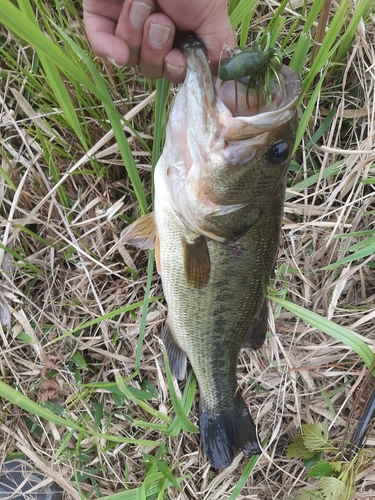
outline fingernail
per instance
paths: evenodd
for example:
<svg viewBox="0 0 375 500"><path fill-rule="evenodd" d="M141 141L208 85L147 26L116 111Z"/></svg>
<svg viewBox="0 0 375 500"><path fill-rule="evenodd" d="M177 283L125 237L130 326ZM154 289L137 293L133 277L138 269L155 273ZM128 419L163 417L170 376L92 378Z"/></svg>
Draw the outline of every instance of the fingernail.
<svg viewBox="0 0 375 500"><path fill-rule="evenodd" d="M116 63L114 59L115 58L107 57L107 60L116 67L118 68L122 68L123 66Z"/></svg>
<svg viewBox="0 0 375 500"><path fill-rule="evenodd" d="M151 12L151 6L144 2L140 1L134 1L131 7L129 14L129 19L131 23L134 28L138 29L142 28L147 18Z"/></svg>
<svg viewBox="0 0 375 500"><path fill-rule="evenodd" d="M183 74L184 70L184 67L172 65L173 64L166 63L166 67L165 68L168 73L173 77L179 77Z"/></svg>
<svg viewBox="0 0 375 500"><path fill-rule="evenodd" d="M169 38L171 29L169 27L154 23L151 23L149 31L149 38L150 44L154 46L156 48L160 48L164 46L167 42Z"/></svg>

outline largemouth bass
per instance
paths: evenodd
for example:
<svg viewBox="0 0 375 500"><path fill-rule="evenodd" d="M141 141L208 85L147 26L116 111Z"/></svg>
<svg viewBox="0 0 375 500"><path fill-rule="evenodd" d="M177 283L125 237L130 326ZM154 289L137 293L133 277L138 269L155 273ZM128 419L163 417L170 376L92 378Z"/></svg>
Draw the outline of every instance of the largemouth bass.
<svg viewBox="0 0 375 500"><path fill-rule="evenodd" d="M220 469L230 465L236 452L240 450L249 455L260 453L255 425L237 387L236 368L239 352L242 347L259 348L263 343L267 329L266 287L273 273L278 248L287 173L296 132L296 104L301 90L299 76L285 65L279 73L282 86L274 85L271 104L267 107L259 101L259 96L253 95L254 106L249 110L246 104L246 84L239 89L238 110L244 115L234 117L233 82L214 84L203 43L193 36L183 44L188 66L186 79L177 96L170 113L164 150L155 170L155 214L143 217L125 230L124 239L142 248L155 247L156 262L168 307L168 315L162 337L166 347L172 372L179 380L184 379L188 357L200 388L199 420L202 445L213 468Z"/></svg>

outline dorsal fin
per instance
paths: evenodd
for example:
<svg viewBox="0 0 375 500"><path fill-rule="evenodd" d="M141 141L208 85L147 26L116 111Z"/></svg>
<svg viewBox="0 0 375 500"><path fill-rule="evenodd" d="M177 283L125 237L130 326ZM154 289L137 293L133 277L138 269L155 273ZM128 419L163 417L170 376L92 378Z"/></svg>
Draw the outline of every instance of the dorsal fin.
<svg viewBox="0 0 375 500"><path fill-rule="evenodd" d="M210 257L206 240L204 236L200 236L191 243L187 242L183 237L183 255L184 259L185 275L188 282L197 289L202 289L207 285L210 276L211 266Z"/></svg>
<svg viewBox="0 0 375 500"><path fill-rule="evenodd" d="M152 212L142 216L137 220L124 229L121 234L121 243L126 244L132 245L143 250L154 248L156 243L156 225L153 211Z"/></svg>

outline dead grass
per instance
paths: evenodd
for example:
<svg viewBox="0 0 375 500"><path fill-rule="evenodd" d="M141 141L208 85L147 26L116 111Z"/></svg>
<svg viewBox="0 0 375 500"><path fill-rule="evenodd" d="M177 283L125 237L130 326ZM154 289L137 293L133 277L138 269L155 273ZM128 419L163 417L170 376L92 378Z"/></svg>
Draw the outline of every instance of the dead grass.
<svg viewBox="0 0 375 500"><path fill-rule="evenodd" d="M21 452L64 488L64 500L105 496L141 485L150 464L142 453L155 455L162 441L167 447L163 458L176 477L185 477L180 492L172 487L165 498L214 500L229 498L247 462L240 454L231 467L219 473L212 472L200 447L199 435L182 432L171 438L156 429L131 425L133 419L156 423L149 413L116 392L89 387L96 382L114 382L117 373L125 378L134 375L141 308L109 318L70 334L71 330L122 307L143 301L147 276L147 254L119 246L113 251L125 222L139 215L133 192L102 109L83 109L91 143L87 156L43 89L31 96L23 72L4 61L0 85L1 144L3 174L0 178L0 230L2 273L3 326L0 330L0 378L33 400L58 405L74 420L87 417L87 425L105 433L155 441L155 449L91 439L44 421L2 400L0 435L0 461L12 453ZM375 202L373 185L362 181L374 177L375 111L375 24L373 17L358 30L346 67L330 74L295 160L303 166L290 175L275 289L286 288L289 299L358 333L375 352L375 290L374 257L329 271L321 269L347 256L347 248L364 238L356 236L341 238L339 234L374 229ZM285 458L286 447L304 422L328 421L331 438L344 441L348 419L356 420L373 386L359 357L341 343L316 330L283 310L270 325L270 336L258 354L243 350L238 365L238 383L266 442L263 453L237 499L282 499L314 484L299 461ZM150 304L140 370L129 384L136 388L145 388L145 382L152 384L157 395L150 403L158 411L173 416L159 350L159 335L167 311L162 298ZM122 103L119 79L112 67L102 66L120 110L151 148L153 133L153 94L149 94L136 80L132 71L125 73L130 98ZM356 499L375 498L374 435L367 441L368 461L358 471ZM127 128L127 136L150 201L150 151ZM31 68L33 52L2 28L2 39L13 45L20 66ZM292 187L316 171L319 175L316 183L297 193ZM308 142L334 108L330 124L317 141ZM149 296L156 298L162 294L159 276L154 272ZM336 174L324 177L324 170L340 161ZM194 404L190 417L197 425L197 409ZM362 392L357 409L355 404L357 392ZM7 306L10 312L11 330L8 326Z"/></svg>

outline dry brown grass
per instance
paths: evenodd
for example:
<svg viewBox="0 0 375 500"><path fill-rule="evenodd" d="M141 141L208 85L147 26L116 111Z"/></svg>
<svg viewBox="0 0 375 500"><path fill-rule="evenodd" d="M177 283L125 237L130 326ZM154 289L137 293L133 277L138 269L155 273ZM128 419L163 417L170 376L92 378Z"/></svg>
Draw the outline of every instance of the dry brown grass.
<svg viewBox="0 0 375 500"><path fill-rule="evenodd" d="M247 462L240 454L229 469L216 473L209 466L200 446L199 435L183 433L171 438L155 430L131 426L129 418L157 421L132 402L121 401L106 391L89 389L83 385L101 381L113 382L116 374L128 377L134 373L141 309L97 323L72 336L69 331L112 311L143 300L147 276L147 254L118 245L113 253L126 217L137 218L137 204L111 132L104 127L104 111L83 109L89 128L92 150L86 155L76 137L50 109L47 113L40 104L52 102L42 91L31 99L37 106L28 104L25 68L31 67L33 52L3 29L2 38L17 47L19 68L4 61L0 90L0 146L2 150L2 169L17 189L13 192L4 176L0 176L0 242L15 252L13 259L1 249L3 325L0 329L0 378L33 400L59 404L75 419L87 414L90 429L100 402L104 409L98 429L105 433L155 441L155 449L89 440L75 433L65 441L66 429L32 416L4 400L0 413L0 461L13 452L21 452L64 489L64 500L81 498L77 485L76 470L90 474L78 481L86 498L96 498L139 486L145 478L145 464L142 453L155 454L161 441L167 444L166 461L176 477L186 476L179 493L175 488L168 489L168 498L213 500L229 498ZM316 183L297 194L292 187L288 190L278 268L284 270L273 283L276 290L288 286L288 298L358 333L375 352L375 275L367 260L327 272L321 268L342 258L359 237L336 238L343 233L374 229L375 202L373 185L360 182L374 176L375 144L375 20L373 16L358 31L345 68L329 76L296 159L303 167L290 182L294 184L309 176L308 170L313 163L320 175ZM260 352L242 351L238 368L238 383L259 427L261 440L268 438L264 451L237 499L283 499L315 482L308 478L300 461L285 458L286 447L304 422L328 421L331 438L344 441L349 417L355 422L373 386L361 361L350 349L283 310L270 325L270 335ZM161 412L173 414L161 361L159 335L167 311L162 299L153 302L148 315L140 369L130 385L138 388L145 379L156 387L158 398L148 402ZM121 85L112 67L103 66L120 111L136 128L150 147L153 135L153 93L149 97L130 71L125 74L131 101L121 102ZM375 499L374 438L372 434L367 442L368 456L358 473L355 499ZM146 193L150 195L150 153L133 134L128 133L128 140L142 176ZM337 107L331 125L317 142L305 147L333 107ZM151 298L163 294L156 271L151 282ZM341 169L334 175L323 177L325 169L342 159ZM49 161L54 163L60 178L60 192ZM197 425L197 409L194 404L190 417ZM328 394L334 413L329 407L323 393ZM88 158L95 155L93 168ZM135 108L131 100L142 103Z"/></svg>

